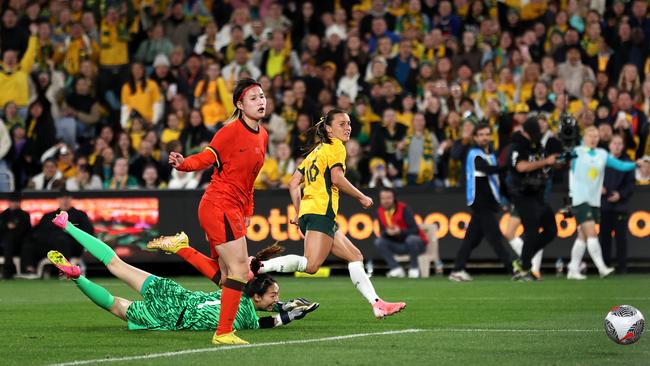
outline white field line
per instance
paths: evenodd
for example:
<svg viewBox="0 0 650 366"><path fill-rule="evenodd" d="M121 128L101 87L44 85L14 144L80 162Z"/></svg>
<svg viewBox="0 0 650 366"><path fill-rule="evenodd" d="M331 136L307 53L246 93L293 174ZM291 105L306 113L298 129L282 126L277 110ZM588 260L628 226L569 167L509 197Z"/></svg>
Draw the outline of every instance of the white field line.
<svg viewBox="0 0 650 366"><path fill-rule="evenodd" d="M101 363L140 360L150 359L200 353L225 351L233 349L239 349L299 344L310 343L333 341L364 337L390 335L421 332L427 331L423 329L405 329L401 330L372 333L361 333L321 338L271 342L242 345L224 346L217 346L209 348L193 349L171 352L159 353L136 356L132 356L115 358L73 361L64 363L52 364L49 366L66 366L92 364Z"/></svg>
<svg viewBox="0 0 650 366"><path fill-rule="evenodd" d="M434 329L409 329L371 333L361 333L321 338L271 342L244 345L222 346L217 346L209 348L192 349L172 352L158 353L135 356L131 356L115 358L107 358L88 360L83 360L52 364L48 366L69 366L101 363L129 361L150 359L200 353L225 351L235 349L253 348L275 346L323 342L334 341L365 337L390 335L423 332L474 332L479 333L483 332L504 333L573 333L596 332L602 332L602 329L504 329L482 328L438 328Z"/></svg>

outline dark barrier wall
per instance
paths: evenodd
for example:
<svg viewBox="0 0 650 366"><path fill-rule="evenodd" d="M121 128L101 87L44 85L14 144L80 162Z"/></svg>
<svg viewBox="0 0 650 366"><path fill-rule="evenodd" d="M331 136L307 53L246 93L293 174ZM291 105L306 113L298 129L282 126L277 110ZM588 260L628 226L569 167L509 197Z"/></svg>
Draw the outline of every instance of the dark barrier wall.
<svg viewBox="0 0 650 366"><path fill-rule="evenodd" d="M102 235L113 234L108 241L112 246L119 246L121 256L132 257L133 262L152 261L177 261L176 257L141 251L145 240L126 239L122 232L123 222L111 222L111 213L120 210L120 215L131 217L131 221L138 230L133 231L125 230L132 236L145 235L147 240L158 233L168 235L183 230L189 235L192 245L207 253L207 246L197 218L197 206L203 192L197 191L165 191L83 192L75 195L75 201L94 210L94 220L102 229ZM464 235L464 228L470 217L470 212L464 204L464 194L457 190L435 192L421 189L404 189L398 192L398 198L412 207L419 221L439 224L440 253L443 260L453 260ZM281 241L287 248L287 253L302 253L302 246L297 229L294 225L288 225L288 219L295 214L286 190L255 192L255 212L249 232L249 252L253 253L276 240ZM353 198L342 196L338 222L340 227L362 251L367 258L378 259L378 254L372 245L378 228L374 218L375 210L363 210ZM638 187L631 204L632 208L629 219L629 257L641 260L650 260L650 187ZM556 214L559 225L558 237L545 251L544 258L568 258L575 235L575 221L571 219L564 220L561 214ZM49 202L49 210L56 206L51 193L25 193L24 198L28 203L30 199L47 199L31 201L32 218L35 222L33 207ZM472 259L487 260L497 258L486 243L478 247L472 254ZM560 209L563 195L558 192L552 195L553 208ZM148 215L147 222L151 224L143 228L132 215ZM146 212L156 205L150 203L152 198L158 201L158 211L157 224L153 214ZM129 207L118 207L120 202L129 203ZM370 192L377 204L376 192ZM507 217L502 217L502 229ZM141 202L150 202L143 208ZM0 202L5 207L7 202Z"/></svg>

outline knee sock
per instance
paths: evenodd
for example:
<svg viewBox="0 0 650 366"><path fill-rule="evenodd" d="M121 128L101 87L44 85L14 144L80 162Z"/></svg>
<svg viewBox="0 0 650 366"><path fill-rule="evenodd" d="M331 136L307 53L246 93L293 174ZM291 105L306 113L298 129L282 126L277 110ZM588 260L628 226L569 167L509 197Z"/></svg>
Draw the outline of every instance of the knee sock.
<svg viewBox="0 0 650 366"><path fill-rule="evenodd" d="M362 261L357 261L355 262L351 262L348 264L349 274L352 281L356 288L366 299L370 304L374 304L379 298L375 291L374 287L364 269Z"/></svg>
<svg viewBox="0 0 650 366"><path fill-rule="evenodd" d="M114 297L104 288L94 283L83 276L80 276L75 282L78 288L92 301L97 305L109 311L114 302Z"/></svg>
<svg viewBox="0 0 650 366"><path fill-rule="evenodd" d="M214 283L219 284L220 280L218 261L210 258L197 251L197 250L191 247L184 247L175 252L178 255L195 268L204 276L213 281Z"/></svg>
<svg viewBox="0 0 650 366"><path fill-rule="evenodd" d="M293 255L286 255L279 257L273 258L262 262L262 265L259 271L260 273L275 272L287 273L294 272L302 272L306 270L307 264L307 258L303 256Z"/></svg>
<svg viewBox="0 0 650 366"><path fill-rule="evenodd" d="M521 237L516 237L509 241L509 243L510 245L515 252L518 256L521 256L523 245L523 241Z"/></svg>
<svg viewBox="0 0 650 366"><path fill-rule="evenodd" d="M568 266L568 270L574 272L579 272L579 267L584 255L586 249L586 245L585 241L577 238L575 241L571 251L571 260Z"/></svg>
<svg viewBox="0 0 650 366"><path fill-rule="evenodd" d="M116 255L112 248L100 240L78 228L69 222L64 230L85 248L96 258L101 261L104 265L108 265L111 259Z"/></svg>
<svg viewBox="0 0 650 366"><path fill-rule="evenodd" d="M598 269L599 273L603 273L607 271L607 267L604 262L602 254L602 250L599 241L597 237L587 238L587 249L592 260Z"/></svg>
<svg viewBox="0 0 650 366"><path fill-rule="evenodd" d="M541 268L541 264L543 257L543 250L539 250L533 257L531 261L531 271L534 272L540 272Z"/></svg>
<svg viewBox="0 0 650 366"><path fill-rule="evenodd" d="M244 280L228 277L224 284L221 297L221 303L220 314L216 334L219 335L231 332L233 331L233 325L240 302L242 291L247 281Z"/></svg>

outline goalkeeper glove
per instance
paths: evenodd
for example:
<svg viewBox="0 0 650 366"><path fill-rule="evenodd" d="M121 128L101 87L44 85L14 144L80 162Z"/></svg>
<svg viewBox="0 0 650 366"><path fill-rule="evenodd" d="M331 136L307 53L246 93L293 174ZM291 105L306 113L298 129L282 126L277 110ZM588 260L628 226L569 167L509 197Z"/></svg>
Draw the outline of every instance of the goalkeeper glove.
<svg viewBox="0 0 650 366"><path fill-rule="evenodd" d="M282 310L275 316L276 322L276 326L285 325L289 323L294 320L299 320L305 317L308 313L312 312L317 309L321 305L315 302L308 305L298 306L289 311Z"/></svg>
<svg viewBox="0 0 650 366"><path fill-rule="evenodd" d="M301 298L287 300L289 301L285 302L287 303L279 302L274 305L273 311L278 313L282 311L290 311L296 308L297 307L304 306L308 306L312 304L312 302L306 298L300 297Z"/></svg>

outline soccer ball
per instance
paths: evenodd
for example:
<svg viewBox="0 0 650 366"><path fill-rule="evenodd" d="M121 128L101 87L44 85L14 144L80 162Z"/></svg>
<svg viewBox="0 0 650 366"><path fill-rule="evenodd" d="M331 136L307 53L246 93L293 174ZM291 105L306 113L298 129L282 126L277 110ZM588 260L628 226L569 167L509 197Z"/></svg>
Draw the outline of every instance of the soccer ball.
<svg viewBox="0 0 650 366"><path fill-rule="evenodd" d="M613 308L608 312L604 322L606 332L609 338L617 344L626 345L633 344L639 340L645 328L645 320L643 315L639 310L632 306L628 305L621 305Z"/></svg>

